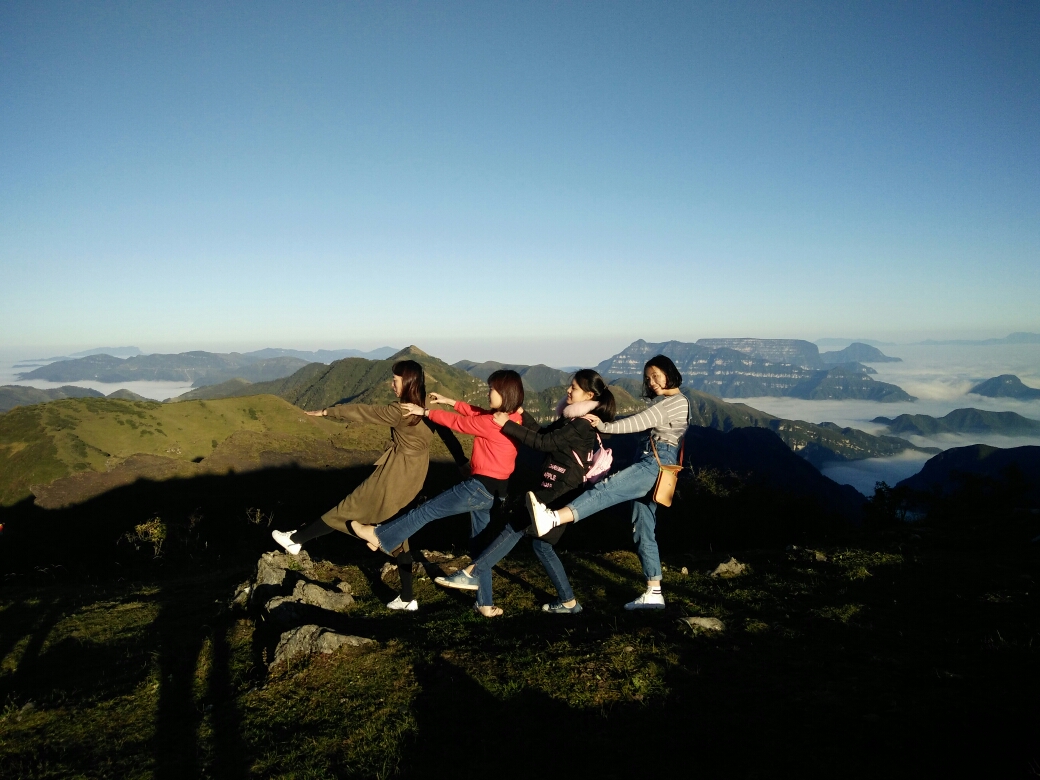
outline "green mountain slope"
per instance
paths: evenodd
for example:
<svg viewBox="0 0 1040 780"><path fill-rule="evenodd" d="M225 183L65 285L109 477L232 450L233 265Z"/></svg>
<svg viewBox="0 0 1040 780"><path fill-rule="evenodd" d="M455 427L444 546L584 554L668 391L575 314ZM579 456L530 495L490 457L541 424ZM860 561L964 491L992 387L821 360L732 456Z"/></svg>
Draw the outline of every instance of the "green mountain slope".
<svg viewBox="0 0 1040 780"><path fill-rule="evenodd" d="M391 369L395 362L406 359L416 360L425 368L427 391L441 393L450 397L479 404L486 402L486 384L462 370L449 365L411 345L387 359L377 361L354 357L338 360L329 365L318 363L309 364L284 379L246 384L227 382L220 386L205 389L215 397L237 397L258 394L276 395L305 410L315 410L345 402L368 403L388 403L395 400L389 385L392 374ZM190 400L186 394L172 401ZM198 397L197 391L192 391L191 395Z"/></svg>

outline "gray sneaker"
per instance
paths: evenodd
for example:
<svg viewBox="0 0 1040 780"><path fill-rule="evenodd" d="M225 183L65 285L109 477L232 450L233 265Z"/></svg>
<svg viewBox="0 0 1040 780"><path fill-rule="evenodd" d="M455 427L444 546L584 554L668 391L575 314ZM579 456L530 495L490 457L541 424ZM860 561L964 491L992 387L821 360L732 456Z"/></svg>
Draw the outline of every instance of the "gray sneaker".
<svg viewBox="0 0 1040 780"><path fill-rule="evenodd" d="M448 576L435 577L435 583L445 587L456 589L475 591L479 589L479 583L477 578L467 574L464 568Z"/></svg>
<svg viewBox="0 0 1040 780"><path fill-rule="evenodd" d="M545 612L553 614L577 614L582 612L582 606L577 601L573 607L566 607L562 601L556 601L552 603L543 604L542 609Z"/></svg>

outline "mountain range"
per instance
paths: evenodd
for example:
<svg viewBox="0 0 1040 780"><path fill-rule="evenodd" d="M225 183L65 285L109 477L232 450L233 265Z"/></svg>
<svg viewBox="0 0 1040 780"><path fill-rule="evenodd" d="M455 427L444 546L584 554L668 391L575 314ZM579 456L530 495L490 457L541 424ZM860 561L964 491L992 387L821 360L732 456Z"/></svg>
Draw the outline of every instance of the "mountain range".
<svg viewBox="0 0 1040 780"><path fill-rule="evenodd" d="M486 377L500 368L517 368L526 382L524 408L540 421L546 422L554 418L556 404L563 395L562 384L569 380L570 374L544 366L515 366L497 363L474 364L465 360L460 363L474 367L471 373L457 365L449 365L412 345L384 360L372 361L359 358L347 358L327 365L316 363L308 364L290 376L266 382L250 383L238 379L191 391L173 400L197 400L267 394L275 395L305 409L314 410L340 403L390 403L394 398L389 387L392 364L399 360L414 359L425 367L427 391L480 405L486 405ZM623 391L615 398L620 414L632 413L642 408L642 404ZM556 384L547 386L545 382L554 380Z"/></svg>
<svg viewBox="0 0 1040 780"><path fill-rule="evenodd" d="M924 415L903 414L895 418L879 417L874 418L873 422L886 425L890 433L929 436L944 433L983 433L1016 436L1035 435L1040 434L1040 421L1024 417L1014 412L995 412L969 408L955 410L940 418Z"/></svg>
<svg viewBox="0 0 1040 780"><path fill-rule="evenodd" d="M612 377L641 377L645 361L657 353L672 358L683 377L685 386L721 397L738 398L781 396L818 400L862 399L886 402L915 400L896 385L870 380L867 367L854 363L826 368L816 345L806 341L755 339L703 339L695 343L673 341L656 343L637 340L621 352L600 363L597 368L602 375Z"/></svg>
<svg viewBox="0 0 1040 780"><path fill-rule="evenodd" d="M105 382L155 381L191 382L195 386L214 384L235 378L259 381L287 376L307 364L305 360L290 356L263 358L236 353L225 354L195 351L176 354L159 354L135 356L125 359L102 354L52 363L18 375L20 380L40 380L56 382L90 381Z"/></svg>
<svg viewBox="0 0 1040 780"><path fill-rule="evenodd" d="M982 346L1028 344L1040 344L1040 334L1028 332L1015 332L1005 337L980 340L969 340L965 339L955 340L926 340L913 343L917 346Z"/></svg>
<svg viewBox="0 0 1040 780"><path fill-rule="evenodd" d="M391 364L399 359L414 359L423 364L427 374L427 389L479 404L485 403L486 385L472 373L485 377L498 368L508 367L518 371L523 378L555 377L561 384L537 390L527 386L524 407L542 423L553 419L557 402L563 397L569 374L541 366L463 361L449 365L412 346L383 361L367 361L357 358L349 358L330 365L310 364L289 377L269 382L251 384L235 381L191 391L173 401L272 394L305 409L318 409L342 402L387 403L393 398L388 386ZM939 450L917 447L899 437L875 436L853 428L842 428L831 423L817 424L782 419L741 404L729 403L683 384L683 391L691 399L693 423L723 431L747 427L767 428L777 434L792 450L816 466L832 461L845 461L891 455L908 450L935 452ZM646 407L641 399L641 381L631 377L618 377L611 382L619 414L630 414Z"/></svg>

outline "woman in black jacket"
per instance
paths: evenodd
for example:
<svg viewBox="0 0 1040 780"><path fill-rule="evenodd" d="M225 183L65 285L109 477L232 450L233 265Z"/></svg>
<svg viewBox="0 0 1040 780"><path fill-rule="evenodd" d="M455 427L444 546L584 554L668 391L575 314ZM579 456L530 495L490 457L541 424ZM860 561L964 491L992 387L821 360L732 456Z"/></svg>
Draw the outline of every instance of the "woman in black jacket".
<svg viewBox="0 0 1040 780"><path fill-rule="evenodd" d="M539 501L552 507L564 506L583 490L585 476L598 443L596 430L582 415L593 414L606 423L614 419L616 402L601 376L595 370L583 369L576 373L558 410L559 418L544 429L533 430L508 420L506 415L495 415L495 421L503 427L503 433L532 449L546 453L540 484L534 495ZM476 608L486 617L502 615L502 610L492 604L491 568L509 553L530 526L528 517L518 514L492 543L467 567L448 577L439 577L434 581L446 587L477 591ZM562 534L555 530L546 536L531 538L534 552L545 568L558 593L557 601L542 606L544 611L557 614L573 614L581 611L562 564L553 547Z"/></svg>

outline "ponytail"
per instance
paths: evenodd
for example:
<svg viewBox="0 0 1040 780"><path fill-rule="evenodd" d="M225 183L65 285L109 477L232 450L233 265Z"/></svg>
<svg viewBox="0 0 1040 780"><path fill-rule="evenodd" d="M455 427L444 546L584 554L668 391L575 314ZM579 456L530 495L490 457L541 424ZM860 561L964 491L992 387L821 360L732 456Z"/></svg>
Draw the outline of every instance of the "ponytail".
<svg viewBox="0 0 1040 780"><path fill-rule="evenodd" d="M591 413L599 417L602 422L610 422L616 417L616 405L615 398L601 375L593 369L582 369L575 373L573 380L583 391L592 393L598 405Z"/></svg>

